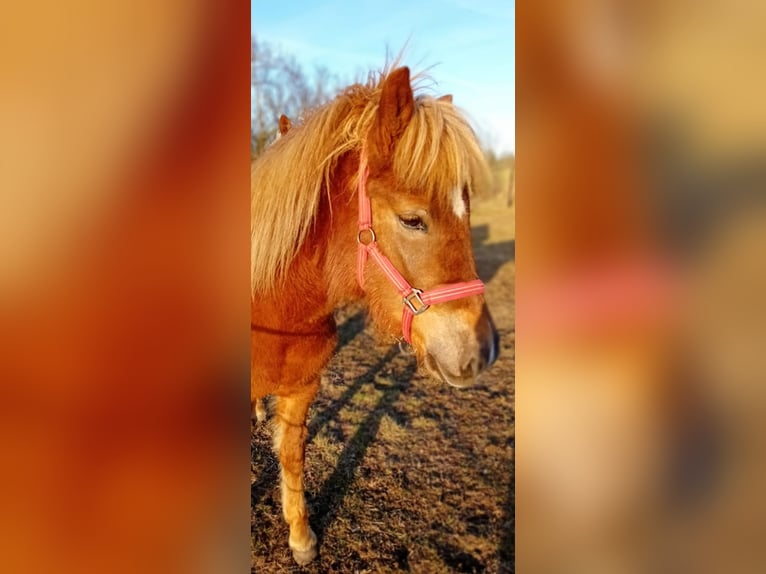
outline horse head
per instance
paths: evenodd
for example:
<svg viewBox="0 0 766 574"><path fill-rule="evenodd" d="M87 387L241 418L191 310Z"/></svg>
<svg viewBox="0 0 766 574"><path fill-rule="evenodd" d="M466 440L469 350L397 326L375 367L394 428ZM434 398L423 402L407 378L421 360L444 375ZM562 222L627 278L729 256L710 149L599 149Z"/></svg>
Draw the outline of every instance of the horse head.
<svg viewBox="0 0 766 574"><path fill-rule="evenodd" d="M368 265L360 266L372 318L380 329L395 336L404 330L404 338L410 342L420 363L431 375L454 386L462 387L472 384L480 372L492 364L498 356L498 335L483 297L483 285L478 279L472 249L470 222L470 205L473 188L480 184L478 175L484 169L479 148L471 128L452 104L452 96L414 98L408 67L401 67L390 72L383 81L379 103L365 142L361 164L359 193L368 195L374 231L374 240L390 264ZM396 272L400 274L405 286L390 276ZM360 219L360 243L365 230ZM405 293L411 285L413 293L409 296Z"/></svg>

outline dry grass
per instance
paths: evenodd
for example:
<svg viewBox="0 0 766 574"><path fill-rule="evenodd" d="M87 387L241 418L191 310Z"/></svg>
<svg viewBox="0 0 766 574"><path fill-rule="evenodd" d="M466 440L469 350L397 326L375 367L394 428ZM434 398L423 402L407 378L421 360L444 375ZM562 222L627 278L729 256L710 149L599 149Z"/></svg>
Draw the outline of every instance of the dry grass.
<svg viewBox="0 0 766 574"><path fill-rule="evenodd" d="M513 212L502 195L474 207L474 244L480 276L489 283L487 297L501 337L501 357L475 388L462 391L417 375L414 360L375 340L358 307L339 313L341 339L339 350L328 369L318 398L310 412L306 475L307 500L310 508L310 521L321 542L319 558L305 569L295 566L287 545L288 530L280 512L277 464L265 425L254 425L252 437L252 551L253 573L305 572L513 572L514 545L513 461L514 457L514 235Z"/></svg>

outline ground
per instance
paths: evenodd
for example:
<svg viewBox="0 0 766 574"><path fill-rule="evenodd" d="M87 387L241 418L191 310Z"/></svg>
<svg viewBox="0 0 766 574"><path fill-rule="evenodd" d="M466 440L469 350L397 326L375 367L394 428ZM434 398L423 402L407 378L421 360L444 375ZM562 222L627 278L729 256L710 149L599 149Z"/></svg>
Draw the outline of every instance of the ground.
<svg viewBox="0 0 766 574"><path fill-rule="evenodd" d="M379 341L358 307L339 311L340 339L338 352L325 373L320 393L309 413L305 482L311 524L320 542L318 559L303 569L294 564L287 542L288 529L281 516L277 460L272 451L268 425L254 422L251 442L252 560L254 573L305 572L309 573L450 572L513 572L514 547L514 371L515 351L514 307L515 247L514 207L507 207L507 195L501 194L475 205L472 217L475 256L480 277L487 283L487 301L500 334L501 350L498 361L472 389L456 389L417 374L414 359Z"/></svg>

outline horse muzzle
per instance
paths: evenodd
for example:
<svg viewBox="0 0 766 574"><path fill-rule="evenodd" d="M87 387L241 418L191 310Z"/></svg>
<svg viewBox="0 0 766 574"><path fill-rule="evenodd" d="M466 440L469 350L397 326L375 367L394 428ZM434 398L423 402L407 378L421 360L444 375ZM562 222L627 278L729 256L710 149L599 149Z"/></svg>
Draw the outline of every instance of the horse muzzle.
<svg viewBox="0 0 766 574"><path fill-rule="evenodd" d="M485 305L479 318L472 329L460 326L446 314L440 321L439 332L425 344L424 367L435 377L454 387L463 388L475 384L479 374L488 368L497 360L499 353L499 337L493 321Z"/></svg>

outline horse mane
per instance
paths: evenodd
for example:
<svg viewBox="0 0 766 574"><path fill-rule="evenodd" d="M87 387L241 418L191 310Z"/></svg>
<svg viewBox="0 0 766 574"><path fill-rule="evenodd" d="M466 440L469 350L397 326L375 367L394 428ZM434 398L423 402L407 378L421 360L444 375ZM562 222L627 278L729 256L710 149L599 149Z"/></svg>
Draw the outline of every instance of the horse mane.
<svg viewBox="0 0 766 574"><path fill-rule="evenodd" d="M251 286L253 295L267 293L282 282L290 265L306 238L316 218L323 186L329 197L331 177L339 159L348 152L361 153L368 132L376 116L383 82L396 65L395 61L378 73L371 73L366 83L349 86L333 100L313 111L265 151L251 166ZM392 165L395 177L409 189L419 189L431 197L435 194L448 203L456 187L466 186L471 195L487 181L487 170L483 153L472 129L461 113L449 100L418 94L419 88L415 87L415 112L396 147ZM420 74L413 77L414 83L425 76Z"/></svg>

